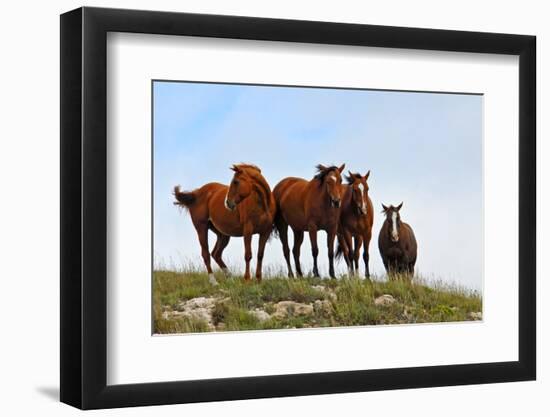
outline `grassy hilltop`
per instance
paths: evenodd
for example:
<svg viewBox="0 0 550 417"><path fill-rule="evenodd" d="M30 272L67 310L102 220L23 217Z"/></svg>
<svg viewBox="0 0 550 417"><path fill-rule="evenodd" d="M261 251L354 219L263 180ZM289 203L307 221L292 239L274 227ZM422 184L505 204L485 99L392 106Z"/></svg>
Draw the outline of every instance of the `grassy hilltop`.
<svg viewBox="0 0 550 417"><path fill-rule="evenodd" d="M266 278L260 283L253 281L247 283L240 277L225 278L218 276L219 286L211 286L206 273L191 271L183 272L155 271L153 279L153 303L154 333L176 333L322 327L463 321L481 319L482 303L481 296L476 292L438 284L429 286L415 279L412 283L405 280L382 281L374 280L370 282L356 278L342 278L335 280L306 277L297 279L277 278Z"/></svg>

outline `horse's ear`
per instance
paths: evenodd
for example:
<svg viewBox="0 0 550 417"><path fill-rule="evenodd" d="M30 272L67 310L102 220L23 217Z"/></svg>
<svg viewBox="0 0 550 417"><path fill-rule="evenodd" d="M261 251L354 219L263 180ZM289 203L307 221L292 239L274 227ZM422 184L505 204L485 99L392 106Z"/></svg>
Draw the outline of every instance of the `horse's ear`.
<svg viewBox="0 0 550 417"><path fill-rule="evenodd" d="M402 208L403 204L403 202L401 202L396 208L397 212L398 211Z"/></svg>
<svg viewBox="0 0 550 417"><path fill-rule="evenodd" d="M241 171L241 170L237 165L233 165L233 166L229 168L236 173L240 173Z"/></svg>
<svg viewBox="0 0 550 417"><path fill-rule="evenodd" d="M338 169L340 173L342 173L345 167L345 163L341 165Z"/></svg>
<svg viewBox="0 0 550 417"><path fill-rule="evenodd" d="M382 203L383 210L385 213L388 209L389 208Z"/></svg>
<svg viewBox="0 0 550 417"><path fill-rule="evenodd" d="M370 174L370 169L365 175L365 180L369 178Z"/></svg>

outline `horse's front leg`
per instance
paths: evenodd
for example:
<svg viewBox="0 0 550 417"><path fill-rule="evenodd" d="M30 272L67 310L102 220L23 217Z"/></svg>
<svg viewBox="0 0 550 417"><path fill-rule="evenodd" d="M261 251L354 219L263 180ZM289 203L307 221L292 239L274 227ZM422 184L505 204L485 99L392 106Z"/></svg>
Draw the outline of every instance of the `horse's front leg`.
<svg viewBox="0 0 550 417"><path fill-rule="evenodd" d="M317 259L319 251L317 243L317 226L314 224L310 224L308 230L309 228L309 234L311 245L313 260L313 274L315 277L319 277L318 267L317 263Z"/></svg>
<svg viewBox="0 0 550 417"><path fill-rule="evenodd" d="M262 263L266 244L270 235L270 230L269 232L261 234L260 235L259 240L257 257L256 276L257 281L260 282L262 278Z"/></svg>
<svg viewBox="0 0 550 417"><path fill-rule="evenodd" d="M243 234L245 250L245 264L246 262L244 278L246 281L250 280L250 262L252 258L252 250L251 246L252 236L252 231L245 228L244 234Z"/></svg>
<svg viewBox="0 0 550 417"><path fill-rule="evenodd" d="M331 278L336 278L334 268L334 244L336 233L336 228L331 228L327 233L328 258L329 258L329 274Z"/></svg>

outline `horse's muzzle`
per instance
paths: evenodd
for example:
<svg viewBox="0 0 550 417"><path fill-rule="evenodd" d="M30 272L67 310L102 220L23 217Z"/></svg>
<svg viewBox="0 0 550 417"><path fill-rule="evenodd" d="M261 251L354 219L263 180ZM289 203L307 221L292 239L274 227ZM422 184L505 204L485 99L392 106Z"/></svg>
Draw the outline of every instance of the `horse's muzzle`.
<svg viewBox="0 0 550 417"><path fill-rule="evenodd" d="M339 208L341 204L341 200L339 199L335 199L331 198L331 206L335 208Z"/></svg>

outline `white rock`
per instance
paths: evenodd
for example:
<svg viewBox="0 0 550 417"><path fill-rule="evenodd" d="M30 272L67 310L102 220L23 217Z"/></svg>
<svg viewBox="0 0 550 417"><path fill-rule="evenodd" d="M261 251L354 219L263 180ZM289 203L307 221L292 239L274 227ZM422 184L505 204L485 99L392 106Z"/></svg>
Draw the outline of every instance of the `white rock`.
<svg viewBox="0 0 550 417"><path fill-rule="evenodd" d="M208 327L212 330L215 328L212 317L212 312L218 299L213 297L198 297L180 303L176 306L178 311L171 312L169 316L176 317L187 317L192 319L201 320L207 323Z"/></svg>
<svg viewBox="0 0 550 417"><path fill-rule="evenodd" d="M325 294L330 300L335 301L337 300L337 297L333 290L322 285L315 285L311 287L311 288L321 292Z"/></svg>
<svg viewBox="0 0 550 417"><path fill-rule="evenodd" d="M469 318L473 320L482 320L482 312L470 312L468 315Z"/></svg>
<svg viewBox="0 0 550 417"><path fill-rule="evenodd" d="M249 313L258 319L258 321L263 322L264 322L270 319L271 317L267 312L258 308L257 308L253 310L249 310Z"/></svg>
<svg viewBox="0 0 550 417"><path fill-rule="evenodd" d="M317 313L322 315L327 316L331 315L332 311L332 305L330 301L326 300L316 300L313 305L314 309Z"/></svg>
<svg viewBox="0 0 550 417"><path fill-rule="evenodd" d="M392 295L387 294L383 294L385 295L380 296L375 299L374 304L377 306L384 306L393 304L396 300L395 299Z"/></svg>
<svg viewBox="0 0 550 417"><path fill-rule="evenodd" d="M205 308L210 309L214 308L217 299L213 297L199 297L178 303L177 309L181 311L187 311L201 308Z"/></svg>
<svg viewBox="0 0 550 417"><path fill-rule="evenodd" d="M305 304L292 301L282 301L274 305L275 309L274 317L281 319L286 317L299 316L305 316L312 315L314 311L313 305L309 304Z"/></svg>

